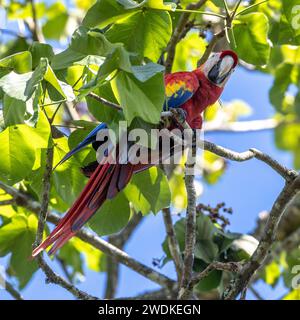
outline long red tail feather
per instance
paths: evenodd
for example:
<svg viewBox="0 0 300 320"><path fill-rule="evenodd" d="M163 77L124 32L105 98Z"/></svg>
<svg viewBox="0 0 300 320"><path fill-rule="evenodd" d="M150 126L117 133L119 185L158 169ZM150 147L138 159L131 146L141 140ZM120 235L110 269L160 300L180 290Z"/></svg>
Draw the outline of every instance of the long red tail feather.
<svg viewBox="0 0 300 320"><path fill-rule="evenodd" d="M91 176L87 184L82 191L80 195L73 205L50 234L32 253L33 258L48 247L53 245L49 253L50 254L54 253L66 243L93 215L96 212L106 199L111 199L121 190L126 186L134 172L134 166L130 164L99 164Z"/></svg>

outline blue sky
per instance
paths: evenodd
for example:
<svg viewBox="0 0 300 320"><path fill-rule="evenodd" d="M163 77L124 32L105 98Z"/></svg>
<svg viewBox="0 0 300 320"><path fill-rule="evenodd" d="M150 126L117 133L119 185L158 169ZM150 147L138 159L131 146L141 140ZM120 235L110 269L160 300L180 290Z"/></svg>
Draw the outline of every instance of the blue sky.
<svg viewBox="0 0 300 320"><path fill-rule="evenodd" d="M225 174L217 184L211 186L205 185L203 194L199 200L204 203L214 205L222 201L228 206L233 208L234 213L230 218L231 223L229 231L248 233L254 228L257 216L262 211L270 209L284 183L281 177L273 172L269 167L254 159L243 163L230 162ZM268 91L272 83L272 77L255 72L250 72L239 68L231 78L222 97L223 102L235 99L241 99L247 102L253 109L253 114L245 120L264 119L271 117L275 112L269 102ZM150 215L145 218L125 248L126 252L145 264L152 267L152 259L162 257L163 253L161 246L165 233L161 213L156 216ZM237 151L243 151L253 147L264 151L288 167L293 167L291 154L276 149L272 130L258 132L248 133L211 133L206 135L206 139ZM45 275L39 270L22 293L26 299L73 299L71 295L59 286L45 283ZM118 297L132 296L145 291L158 288L157 285L122 265L118 293ZM85 280L77 286L93 295L102 296L105 283L105 274L99 274L87 270ZM254 286L260 290L262 296L266 299L277 299L287 291L280 282L274 289L265 286L261 281ZM169 263L159 271L171 277L175 276L173 264ZM10 299L10 297L4 290L0 290L0 299ZM53 265L56 271L61 272L59 266ZM247 298L252 299L253 295L249 292ZM0 259L0 264L5 263L6 259Z"/></svg>

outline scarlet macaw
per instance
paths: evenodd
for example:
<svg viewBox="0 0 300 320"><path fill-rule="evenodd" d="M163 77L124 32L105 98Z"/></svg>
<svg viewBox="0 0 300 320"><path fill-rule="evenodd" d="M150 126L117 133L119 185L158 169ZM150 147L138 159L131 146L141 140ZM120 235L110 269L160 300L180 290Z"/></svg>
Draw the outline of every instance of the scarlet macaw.
<svg viewBox="0 0 300 320"><path fill-rule="evenodd" d="M206 62L198 68L191 72L179 72L165 75L165 84L166 100L163 108L181 108L185 115L185 119L192 129L201 129L202 125L202 112L209 106L215 103L219 98L231 74L234 70L238 62L238 57L233 51L227 50L216 53L212 53ZM37 248L33 250L32 256L34 257L49 246L54 244L48 254L53 254L83 226L107 199L111 199L128 184L133 174L149 167L149 165L134 165L130 163L122 164L99 164L97 163L87 167L83 170L86 175L90 177L88 182L78 198L48 237ZM72 155L88 145L96 141L96 136L99 131L107 127L105 123L101 123L93 130L88 135L80 144L66 155L60 162L61 163L69 159Z"/></svg>

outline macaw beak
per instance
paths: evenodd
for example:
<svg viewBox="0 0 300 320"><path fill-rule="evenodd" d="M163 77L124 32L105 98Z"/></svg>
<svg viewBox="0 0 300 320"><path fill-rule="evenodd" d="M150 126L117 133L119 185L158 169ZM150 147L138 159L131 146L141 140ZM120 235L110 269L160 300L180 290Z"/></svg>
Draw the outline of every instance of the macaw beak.
<svg viewBox="0 0 300 320"><path fill-rule="evenodd" d="M209 80L216 84L222 84L224 81L231 73L234 68L235 62L233 58L229 55L226 55L217 62L212 68L209 72L208 75Z"/></svg>

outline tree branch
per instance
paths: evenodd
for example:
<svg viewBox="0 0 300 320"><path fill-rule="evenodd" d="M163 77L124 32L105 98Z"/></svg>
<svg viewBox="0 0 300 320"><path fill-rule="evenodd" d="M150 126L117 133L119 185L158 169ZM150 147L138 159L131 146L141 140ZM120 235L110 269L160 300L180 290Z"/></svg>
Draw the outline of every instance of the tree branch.
<svg viewBox="0 0 300 320"><path fill-rule="evenodd" d="M1 283L4 287L2 288L5 289L14 299L19 300L24 300L22 296L13 286L6 278L2 276L1 271L0 273L0 285ZM0 289L2 289L1 286Z"/></svg>
<svg viewBox="0 0 300 320"><path fill-rule="evenodd" d="M32 21L27 20L25 22L27 25L32 35L33 40L36 41L41 42L45 42L44 37L38 24L37 14L35 5L34 0L29 0L30 6L31 4L32 17Z"/></svg>
<svg viewBox="0 0 300 320"><path fill-rule="evenodd" d="M239 263L233 262L229 262L225 263L219 262L216 261L207 266L203 271L195 275L190 282L189 286L189 290L192 290L197 283L209 275L209 273L213 271L214 270L218 270L231 272L235 273L239 271L241 269L241 265Z"/></svg>
<svg viewBox="0 0 300 320"><path fill-rule="evenodd" d="M239 273L234 281L227 289L224 293L224 299L228 300L233 299L248 286L253 276L260 267L264 262L268 255L271 247L275 238L279 222L285 209L287 205L292 199L300 190L300 174L293 179L295 180L287 182L285 186L274 203L272 208L261 239L258 246L256 250L249 261L245 265Z"/></svg>
<svg viewBox="0 0 300 320"><path fill-rule="evenodd" d="M80 290L73 285L68 282L60 276L54 272L41 256L40 254L37 258L39 266L43 271L47 277L47 282L56 284L62 287L71 293L76 297L79 299L84 300L98 300L98 298L90 295Z"/></svg>
<svg viewBox="0 0 300 320"><path fill-rule="evenodd" d="M203 145L204 149L215 154L227 159L239 162L243 162L255 158L266 163L267 164L287 181L291 181L296 178L299 174L295 171L287 168L279 163L268 155L256 149L252 148L247 151L239 153L207 141L203 141Z"/></svg>
<svg viewBox="0 0 300 320"><path fill-rule="evenodd" d="M191 13L187 12L184 12L180 17L176 27L174 30L166 50L167 52L167 56L165 64L166 69L165 70L166 73L170 73L171 71L175 55L175 51L177 43L180 41L182 33L185 27L188 22ZM196 10L203 6L206 2L208 0L201 0L194 4L189 4L187 7L188 10Z"/></svg>
<svg viewBox="0 0 300 320"><path fill-rule="evenodd" d="M192 294L192 290L189 290L189 285L192 277L194 260L194 252L196 240L196 194L194 182L194 167L195 163L190 164L186 164L185 183L187 194L188 205L187 206L186 220L185 243L184 260L181 280L180 287L178 295L178 299L182 300L186 300L191 298ZM195 157L196 153L196 149L195 145L192 149L192 156Z"/></svg>
<svg viewBox="0 0 300 320"><path fill-rule="evenodd" d="M182 271L182 267L183 263L182 259L178 242L176 236L173 224L171 215L170 208L166 208L162 210L165 228L167 233L168 245L171 255L173 259L177 275L178 280L181 279Z"/></svg>

